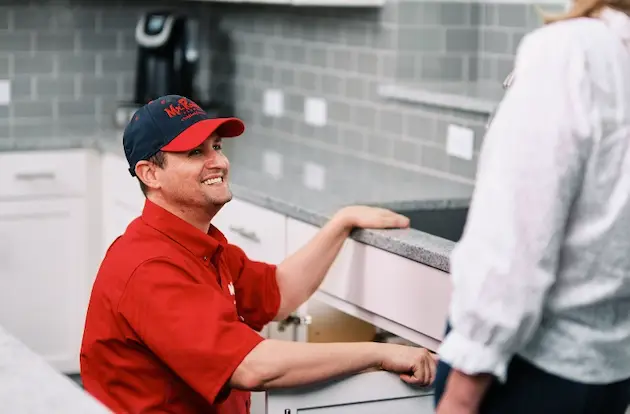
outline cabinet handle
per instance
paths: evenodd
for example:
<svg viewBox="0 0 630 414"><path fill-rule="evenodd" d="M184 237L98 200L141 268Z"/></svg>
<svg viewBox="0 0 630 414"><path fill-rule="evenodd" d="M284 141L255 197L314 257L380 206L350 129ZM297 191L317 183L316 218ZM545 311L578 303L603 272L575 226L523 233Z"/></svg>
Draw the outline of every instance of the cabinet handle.
<svg viewBox="0 0 630 414"><path fill-rule="evenodd" d="M283 320L279 322L277 327L279 332L283 332L289 325L310 325L312 322L312 318L310 315L300 316L294 312L287 317Z"/></svg>
<svg viewBox="0 0 630 414"><path fill-rule="evenodd" d="M230 225L229 227L231 231L232 231L247 239L252 241L256 243L260 243L260 240L254 231L248 231L242 227L238 227Z"/></svg>
<svg viewBox="0 0 630 414"><path fill-rule="evenodd" d="M55 180L55 173L51 172L33 172L31 173L15 173L15 180L25 181L46 180Z"/></svg>

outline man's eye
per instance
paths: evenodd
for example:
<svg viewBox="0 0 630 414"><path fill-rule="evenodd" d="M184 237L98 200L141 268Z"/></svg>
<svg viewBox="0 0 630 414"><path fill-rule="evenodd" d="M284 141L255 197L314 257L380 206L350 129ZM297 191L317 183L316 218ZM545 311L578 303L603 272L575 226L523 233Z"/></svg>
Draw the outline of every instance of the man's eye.
<svg viewBox="0 0 630 414"><path fill-rule="evenodd" d="M222 148L221 144L215 144L214 146L213 144L213 149L217 151L220 151Z"/></svg>
<svg viewBox="0 0 630 414"><path fill-rule="evenodd" d="M202 151L198 149L193 149L195 150L191 150L188 155L191 156L202 154Z"/></svg>

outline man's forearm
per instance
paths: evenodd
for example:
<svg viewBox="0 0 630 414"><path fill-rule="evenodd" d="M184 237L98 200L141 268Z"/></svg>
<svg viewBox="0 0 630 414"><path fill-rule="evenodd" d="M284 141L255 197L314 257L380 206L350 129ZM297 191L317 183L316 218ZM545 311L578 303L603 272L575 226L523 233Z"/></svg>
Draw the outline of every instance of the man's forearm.
<svg viewBox="0 0 630 414"><path fill-rule="evenodd" d="M464 406L475 408L479 407L493 380L493 376L489 374L469 375L455 369L452 369L446 384L444 399L448 398L456 401Z"/></svg>
<svg viewBox="0 0 630 414"><path fill-rule="evenodd" d="M309 384L340 376L354 374L372 368L380 367L383 351L389 344L369 343L303 343L288 341L265 340L250 352L235 372L230 381L230 385L235 388L254 390L291 387Z"/></svg>
<svg viewBox="0 0 630 414"><path fill-rule="evenodd" d="M281 305L275 320L282 320L308 299L318 288L340 250L349 233L351 226L342 214L337 214L304 246L278 265L276 276L281 295Z"/></svg>

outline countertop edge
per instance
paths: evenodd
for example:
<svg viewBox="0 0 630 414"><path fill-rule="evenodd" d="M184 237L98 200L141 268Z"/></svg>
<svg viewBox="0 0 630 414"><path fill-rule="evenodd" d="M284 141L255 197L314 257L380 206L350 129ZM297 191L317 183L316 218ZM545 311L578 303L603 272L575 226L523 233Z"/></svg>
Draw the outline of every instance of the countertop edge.
<svg viewBox="0 0 630 414"><path fill-rule="evenodd" d="M415 87L392 84L383 84L378 87L378 94L382 97L386 99L396 100L409 103L414 103L459 110L491 115L498 103L492 100L451 93L437 92Z"/></svg>

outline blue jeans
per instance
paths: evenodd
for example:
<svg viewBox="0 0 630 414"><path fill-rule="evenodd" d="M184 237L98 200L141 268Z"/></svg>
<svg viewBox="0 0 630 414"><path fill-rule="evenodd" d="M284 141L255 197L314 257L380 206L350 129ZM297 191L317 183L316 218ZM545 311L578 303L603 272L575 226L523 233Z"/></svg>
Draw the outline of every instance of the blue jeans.
<svg viewBox="0 0 630 414"><path fill-rule="evenodd" d="M507 383L503 384L493 381L480 406L479 414L624 414L630 403L630 379L610 384L596 385L579 383L549 374L531 364L519 356L515 356L511 361L508 367ZM439 361L434 387L435 388L434 401L436 409L444 392L446 383L451 367L446 363ZM446 334L452 328L447 324Z"/></svg>

